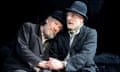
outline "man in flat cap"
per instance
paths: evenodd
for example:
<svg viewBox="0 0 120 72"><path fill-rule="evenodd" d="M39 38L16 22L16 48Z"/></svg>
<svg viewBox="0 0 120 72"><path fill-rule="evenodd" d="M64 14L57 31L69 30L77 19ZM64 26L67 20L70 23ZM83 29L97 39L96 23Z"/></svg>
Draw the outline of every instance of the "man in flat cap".
<svg viewBox="0 0 120 72"><path fill-rule="evenodd" d="M50 69L57 70L63 70L63 68L65 72L96 72L96 66L94 61L94 57L96 53L97 43L97 33L95 29L85 26L85 23L87 23L88 18L86 14L87 14L87 4L82 1L76 1L68 8L66 8L67 12L66 15L67 25L68 31L61 34L56 37L55 42L51 48L50 54L52 58L49 59L50 67Z"/></svg>
<svg viewBox="0 0 120 72"><path fill-rule="evenodd" d="M47 59L49 55L48 54L48 49L51 42L54 37L63 29L65 24L64 19L65 21L64 13L61 11L57 11L53 12L50 16L47 17L45 21L40 24L35 24L28 22L24 23L20 28L18 32L16 46L17 47L13 50L12 55L12 56L8 58L4 66L5 70L4 72L33 72L33 70L37 70L41 72L49 72L47 60L49 59Z"/></svg>

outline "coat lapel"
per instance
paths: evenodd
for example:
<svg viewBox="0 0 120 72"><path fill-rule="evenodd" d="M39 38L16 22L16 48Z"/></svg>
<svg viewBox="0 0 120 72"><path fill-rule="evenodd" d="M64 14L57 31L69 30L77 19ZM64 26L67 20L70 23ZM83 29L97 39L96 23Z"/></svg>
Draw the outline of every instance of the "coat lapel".
<svg viewBox="0 0 120 72"><path fill-rule="evenodd" d="M80 31L75 37L72 43L71 47L72 49L75 45L76 47L76 44L79 44L81 39L82 38L84 34L83 35L84 31L84 24L80 29Z"/></svg>
<svg viewBox="0 0 120 72"><path fill-rule="evenodd" d="M40 50L39 52L41 52L43 55L42 51L43 53L42 49L43 47L42 46L42 42L40 29L40 24L37 24L35 28L36 28L35 32L36 34L39 47L39 51Z"/></svg>

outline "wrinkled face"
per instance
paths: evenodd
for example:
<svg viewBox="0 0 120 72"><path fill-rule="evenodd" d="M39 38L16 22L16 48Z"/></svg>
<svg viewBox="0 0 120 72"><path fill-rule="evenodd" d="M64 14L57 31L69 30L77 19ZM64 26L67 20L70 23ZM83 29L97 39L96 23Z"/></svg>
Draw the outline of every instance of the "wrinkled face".
<svg viewBox="0 0 120 72"><path fill-rule="evenodd" d="M67 26L69 30L76 30L82 25L84 20L83 16L80 15L80 14L73 12L67 12Z"/></svg>
<svg viewBox="0 0 120 72"><path fill-rule="evenodd" d="M61 31L63 27L60 21L52 17L49 17L46 19L46 23L44 28L44 32L47 38L50 39L54 38L55 37L57 33Z"/></svg>

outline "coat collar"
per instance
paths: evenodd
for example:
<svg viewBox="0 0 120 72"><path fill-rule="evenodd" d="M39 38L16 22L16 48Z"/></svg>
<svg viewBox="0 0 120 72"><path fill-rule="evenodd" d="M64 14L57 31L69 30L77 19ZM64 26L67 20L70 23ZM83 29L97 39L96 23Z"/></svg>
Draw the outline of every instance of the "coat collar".
<svg viewBox="0 0 120 72"><path fill-rule="evenodd" d="M83 36L85 31L83 30L85 30L85 26L83 25L80 29L80 31L75 37L71 46L71 48L75 46L77 42L77 44L80 42L79 39L80 41Z"/></svg>

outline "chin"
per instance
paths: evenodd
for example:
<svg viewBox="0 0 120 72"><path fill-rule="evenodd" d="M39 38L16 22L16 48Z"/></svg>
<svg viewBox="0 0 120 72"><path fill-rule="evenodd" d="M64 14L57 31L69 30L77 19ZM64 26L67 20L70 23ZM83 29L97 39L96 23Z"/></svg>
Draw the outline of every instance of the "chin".
<svg viewBox="0 0 120 72"><path fill-rule="evenodd" d="M72 27L68 27L69 31L70 30L74 29Z"/></svg>
<svg viewBox="0 0 120 72"><path fill-rule="evenodd" d="M48 38L50 39L52 39L56 36L52 35L49 35Z"/></svg>
<svg viewBox="0 0 120 72"><path fill-rule="evenodd" d="M66 27L69 29L71 29L71 27Z"/></svg>

